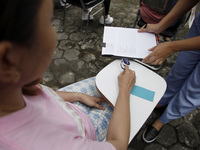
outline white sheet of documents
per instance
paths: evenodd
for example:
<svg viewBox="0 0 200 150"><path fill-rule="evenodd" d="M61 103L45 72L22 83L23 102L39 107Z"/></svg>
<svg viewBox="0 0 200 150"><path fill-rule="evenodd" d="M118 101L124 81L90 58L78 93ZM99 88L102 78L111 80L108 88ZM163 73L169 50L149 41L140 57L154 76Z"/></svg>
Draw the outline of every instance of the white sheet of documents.
<svg viewBox="0 0 200 150"><path fill-rule="evenodd" d="M147 55L151 53L152 52L147 50L153 47L156 46L156 39L155 34L149 33L140 33L139 34L138 29L131 28L113 27L106 26L104 27L103 44L102 51L102 55L110 55L126 57L135 58L143 58L147 56Z"/></svg>

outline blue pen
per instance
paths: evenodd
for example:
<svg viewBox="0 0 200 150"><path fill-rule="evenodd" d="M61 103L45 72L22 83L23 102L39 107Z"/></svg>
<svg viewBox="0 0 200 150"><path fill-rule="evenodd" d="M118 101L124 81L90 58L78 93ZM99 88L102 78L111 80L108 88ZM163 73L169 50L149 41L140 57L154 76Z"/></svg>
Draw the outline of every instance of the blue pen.
<svg viewBox="0 0 200 150"><path fill-rule="evenodd" d="M130 65L130 63L128 59L129 58L122 58L120 65L123 70L125 69L125 65Z"/></svg>

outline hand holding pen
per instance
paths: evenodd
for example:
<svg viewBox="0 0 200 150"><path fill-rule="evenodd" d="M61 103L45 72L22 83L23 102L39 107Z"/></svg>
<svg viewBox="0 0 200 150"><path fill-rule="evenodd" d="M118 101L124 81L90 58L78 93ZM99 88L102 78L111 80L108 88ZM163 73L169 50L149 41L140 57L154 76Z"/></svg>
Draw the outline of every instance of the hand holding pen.
<svg viewBox="0 0 200 150"><path fill-rule="evenodd" d="M158 34L161 32L160 27L159 28L158 24L145 24L145 25L141 27L138 31L139 32L146 32Z"/></svg>
<svg viewBox="0 0 200 150"><path fill-rule="evenodd" d="M130 63L128 59L129 58L122 58L120 65L123 70L125 70L125 66L127 65L128 67L130 64Z"/></svg>
<svg viewBox="0 0 200 150"><path fill-rule="evenodd" d="M136 81L136 78L135 71L131 71L133 70L129 69L129 66L127 65L125 65L124 71L120 73L120 75L118 77L118 83L120 92L125 93L129 92L128 93L129 95Z"/></svg>
<svg viewBox="0 0 200 150"><path fill-rule="evenodd" d="M149 25L148 24L146 23L143 27L138 30L138 32L144 32L146 31L143 31L147 29L148 30L147 27L147 25L149 26L150 25L152 24L149 24ZM160 42L158 34L155 34L156 38L156 40L157 46ZM154 31L153 33L155 33ZM142 30L142 28L143 28L143 29ZM147 32L148 32L148 31L147 31Z"/></svg>

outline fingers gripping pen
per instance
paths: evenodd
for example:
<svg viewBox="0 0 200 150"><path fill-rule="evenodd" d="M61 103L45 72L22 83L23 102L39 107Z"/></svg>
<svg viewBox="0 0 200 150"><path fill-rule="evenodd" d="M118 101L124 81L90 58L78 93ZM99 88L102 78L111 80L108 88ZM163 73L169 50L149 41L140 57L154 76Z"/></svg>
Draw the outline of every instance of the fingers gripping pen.
<svg viewBox="0 0 200 150"><path fill-rule="evenodd" d="M129 58L122 58L120 65L123 70L125 69L125 65L130 65L130 63L128 59Z"/></svg>

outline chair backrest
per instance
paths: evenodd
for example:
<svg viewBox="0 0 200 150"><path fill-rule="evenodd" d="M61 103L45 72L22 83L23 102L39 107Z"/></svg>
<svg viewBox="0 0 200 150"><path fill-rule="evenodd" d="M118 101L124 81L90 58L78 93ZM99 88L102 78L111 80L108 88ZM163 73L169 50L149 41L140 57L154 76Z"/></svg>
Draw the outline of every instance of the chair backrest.
<svg viewBox="0 0 200 150"><path fill-rule="evenodd" d="M165 36L170 37L174 37L171 39L172 41L176 39L176 35L177 35L179 30L185 25L188 20L191 13L190 11L188 12L178 19L177 23L175 25L168 28L164 31L159 34Z"/></svg>
<svg viewBox="0 0 200 150"><path fill-rule="evenodd" d="M82 5L80 1L81 0L67 0L67 3L74 5L78 7L82 7Z"/></svg>
<svg viewBox="0 0 200 150"><path fill-rule="evenodd" d="M101 2L103 1L101 0L67 0L67 3L69 3L78 7L80 7L86 10L87 9L88 9L96 5Z"/></svg>
<svg viewBox="0 0 200 150"><path fill-rule="evenodd" d="M148 6L151 9L160 13L167 14L174 6L178 0L139 0L141 5L141 1L143 1L147 7ZM176 38L176 36L179 30L184 26L188 19L190 15L190 12L187 13L183 15L183 16L179 18L175 24L171 26L161 33L159 34L161 35L172 38L171 40L175 40ZM147 23L141 18L140 13L140 9L139 7L135 23L134 22L134 26L135 28L136 24L141 27L145 24Z"/></svg>
<svg viewBox="0 0 200 150"><path fill-rule="evenodd" d="M169 12L173 7L173 1L175 0L142 0L146 6L147 6L151 9L157 12L165 14L169 13Z"/></svg>

